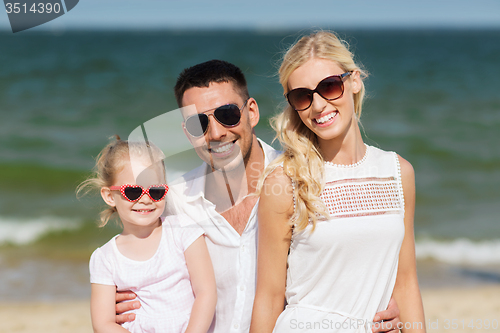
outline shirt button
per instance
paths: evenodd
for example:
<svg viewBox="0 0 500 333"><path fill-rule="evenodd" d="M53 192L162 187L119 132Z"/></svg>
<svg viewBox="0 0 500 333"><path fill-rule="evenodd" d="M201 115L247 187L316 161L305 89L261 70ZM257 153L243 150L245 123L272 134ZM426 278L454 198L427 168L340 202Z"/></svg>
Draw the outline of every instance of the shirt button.
<svg viewBox="0 0 500 333"><path fill-rule="evenodd" d="M241 285L243 286L240 286L240 290L243 291L245 290L245 286Z"/></svg>
<svg viewBox="0 0 500 333"><path fill-rule="evenodd" d="M234 327L236 329L240 328L239 327L239 325L238 324L234 324L233 328Z"/></svg>
<svg viewBox="0 0 500 333"><path fill-rule="evenodd" d="M241 252L244 252L245 250L245 248L243 244L240 248Z"/></svg>

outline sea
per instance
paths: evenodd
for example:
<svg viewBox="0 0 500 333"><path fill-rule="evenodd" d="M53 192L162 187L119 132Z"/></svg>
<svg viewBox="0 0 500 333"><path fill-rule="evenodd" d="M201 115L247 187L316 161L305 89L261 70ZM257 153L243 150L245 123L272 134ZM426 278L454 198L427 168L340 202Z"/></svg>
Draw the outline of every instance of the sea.
<svg viewBox="0 0 500 333"><path fill-rule="evenodd" d="M308 31L259 31L237 30L176 31L172 30L108 31L0 32L0 300L57 300L89 297L88 260L91 252L121 230L115 224L99 229L95 223L104 204L96 192L77 199L75 187L90 175L99 152L115 134L125 139L143 132L156 139L171 164L169 180L200 164L192 155L180 128L179 115L173 93L176 78L184 68L212 59L223 59L238 65L246 75L251 96L258 101L261 117L255 133L265 141L272 142L274 134L267 120L283 108L284 98L277 74L281 58L287 47ZM500 30L366 30L338 30L339 36L347 42L368 75L366 79L367 97L361 119L363 136L367 144L396 152L413 164L416 177L415 239L420 283L424 286L443 286L451 283L462 286L500 282Z"/></svg>

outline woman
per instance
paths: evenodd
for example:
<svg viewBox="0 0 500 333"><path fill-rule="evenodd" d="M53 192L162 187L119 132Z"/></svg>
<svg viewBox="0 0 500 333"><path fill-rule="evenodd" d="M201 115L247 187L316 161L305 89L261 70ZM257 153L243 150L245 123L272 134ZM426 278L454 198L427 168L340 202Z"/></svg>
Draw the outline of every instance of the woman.
<svg viewBox="0 0 500 333"><path fill-rule="evenodd" d="M385 309L392 295L398 304L404 332L425 331L423 308L416 273L413 221L415 196L414 173L411 164L396 154L364 145L358 124L364 95L363 72L353 61L353 57L342 41L330 32L320 32L302 38L287 51L279 72L281 82L289 104L272 122L285 151L281 158L267 168L262 180L258 215L259 229L257 290L254 304L251 333L273 332L369 332L375 312ZM285 297L287 305L283 312Z"/></svg>

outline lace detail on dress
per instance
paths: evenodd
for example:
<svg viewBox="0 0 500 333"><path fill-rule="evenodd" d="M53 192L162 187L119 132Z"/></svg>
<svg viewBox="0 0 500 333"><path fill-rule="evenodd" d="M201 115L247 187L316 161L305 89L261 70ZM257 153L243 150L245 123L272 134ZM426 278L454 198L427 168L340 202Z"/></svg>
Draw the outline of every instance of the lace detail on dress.
<svg viewBox="0 0 500 333"><path fill-rule="evenodd" d="M402 195L400 191L399 180L394 177L378 178L380 177L369 177L371 178L348 179L339 180L326 183L324 190L321 194L321 198L325 204L327 208L331 218L349 217L375 215L391 213L400 213L404 208L402 205Z"/></svg>

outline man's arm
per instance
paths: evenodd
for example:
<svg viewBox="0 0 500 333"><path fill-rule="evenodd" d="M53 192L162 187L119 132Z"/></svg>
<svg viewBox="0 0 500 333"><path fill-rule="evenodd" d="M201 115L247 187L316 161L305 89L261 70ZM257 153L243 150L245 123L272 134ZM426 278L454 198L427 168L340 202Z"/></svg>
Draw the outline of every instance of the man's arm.
<svg viewBox="0 0 500 333"><path fill-rule="evenodd" d="M115 323L121 324L125 322L129 322L135 320L135 313L130 313L124 314L125 312L140 308L141 306L140 301L131 301L136 298L136 294L130 291L124 291L120 292L116 292L115 297L116 304L115 306L116 312Z"/></svg>

